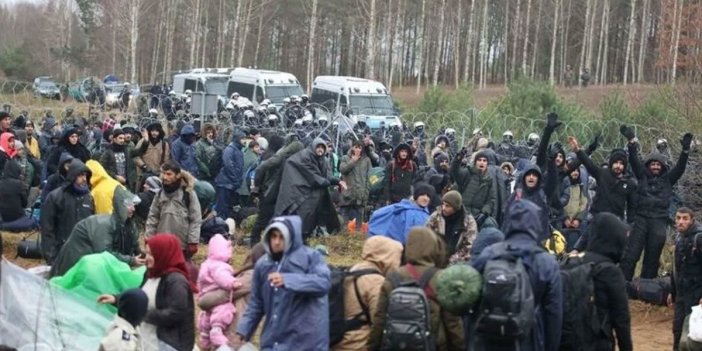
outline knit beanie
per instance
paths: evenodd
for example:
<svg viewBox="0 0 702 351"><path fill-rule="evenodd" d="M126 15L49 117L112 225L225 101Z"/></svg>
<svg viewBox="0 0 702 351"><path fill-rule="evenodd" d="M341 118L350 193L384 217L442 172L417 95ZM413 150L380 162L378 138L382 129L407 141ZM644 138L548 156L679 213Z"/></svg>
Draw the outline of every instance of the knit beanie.
<svg viewBox="0 0 702 351"><path fill-rule="evenodd" d="M118 315L126 320L134 326L138 326L142 321L146 315L148 304L148 298L142 290L138 288L134 288L126 291L119 295L117 303L118 311Z"/></svg>
<svg viewBox="0 0 702 351"><path fill-rule="evenodd" d="M145 184L149 186L150 190L148 190L155 193L157 192L162 188L162 184L160 179L156 176L151 176L146 179Z"/></svg>
<svg viewBox="0 0 702 351"><path fill-rule="evenodd" d="M425 183L418 183L414 188L413 199L416 201L420 196L425 195L429 196L431 198L434 194L434 188L429 185Z"/></svg>
<svg viewBox="0 0 702 351"><path fill-rule="evenodd" d="M460 193L457 191L453 190L448 192L443 196L442 201L447 203L449 205L456 211L460 210L460 209L462 205L462 197Z"/></svg>
<svg viewBox="0 0 702 351"><path fill-rule="evenodd" d="M448 162L449 160L449 156L444 152L439 152L434 155L434 165L438 165L442 163L443 162Z"/></svg>
<svg viewBox="0 0 702 351"><path fill-rule="evenodd" d="M122 129L118 128L115 128L112 133L113 138L116 138L121 135L124 135L125 133Z"/></svg>
<svg viewBox="0 0 702 351"><path fill-rule="evenodd" d="M622 161L626 169L627 165L628 156L625 150L621 149L613 149L610 154L608 165L609 164L610 168L614 162L618 161Z"/></svg>

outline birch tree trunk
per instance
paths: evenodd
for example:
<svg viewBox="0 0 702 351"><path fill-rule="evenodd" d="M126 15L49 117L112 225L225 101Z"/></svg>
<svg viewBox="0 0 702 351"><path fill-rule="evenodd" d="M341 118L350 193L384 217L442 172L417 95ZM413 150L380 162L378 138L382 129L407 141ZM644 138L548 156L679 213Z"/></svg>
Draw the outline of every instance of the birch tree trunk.
<svg viewBox="0 0 702 351"><path fill-rule="evenodd" d="M159 3L157 10L159 14L158 28L157 32L154 52L152 57L151 66L151 73L149 81L150 83L155 84L156 82L156 76L158 68L158 60L160 56L161 46L163 41L162 39L164 23L163 19L164 13L162 6L163 3Z"/></svg>
<svg viewBox="0 0 702 351"><path fill-rule="evenodd" d="M460 49L462 21L462 6L463 2L462 0L458 0L458 8L455 19L456 27L454 33L454 39L452 47L453 48L454 70L454 84L457 90L460 85Z"/></svg>
<svg viewBox="0 0 702 351"><path fill-rule="evenodd" d="M607 17L605 18L604 46L602 57L602 73L600 81L600 84L606 84L609 82L608 78L608 74L609 54L608 56L609 48L609 37L610 15L610 0L604 0L605 4L604 3L603 16Z"/></svg>
<svg viewBox="0 0 702 351"><path fill-rule="evenodd" d="M530 19L532 4L532 0L527 0L527 11L525 24L524 37L522 52L522 76L525 77L527 76L527 63L528 47L530 28Z"/></svg>
<svg viewBox="0 0 702 351"><path fill-rule="evenodd" d="M673 59L671 73L671 85L675 86L676 82L676 78L678 61L678 57L680 36L682 21L683 16L682 11L684 8L684 0L678 0L675 5L677 9L679 1L679 9L675 12L677 12L677 18L674 33L674 39L672 47L673 55Z"/></svg>
<svg viewBox="0 0 702 351"><path fill-rule="evenodd" d="M239 46L238 39L239 29L241 9L242 3L246 0L238 0L235 14L234 19L234 23L232 43L230 58L231 56L231 66L239 66L240 64L238 60L236 54Z"/></svg>
<svg viewBox="0 0 702 351"><path fill-rule="evenodd" d="M589 70L591 70L592 64L592 57L594 36L595 16L597 5L598 0L592 0L590 21L589 26L588 36L587 47L585 62L585 67Z"/></svg>
<svg viewBox="0 0 702 351"><path fill-rule="evenodd" d="M644 69L645 53L647 46L647 38L649 27L650 0L643 0L643 6L641 22L641 26L639 48L637 76L636 82L639 83L643 80L645 80L644 73Z"/></svg>
<svg viewBox="0 0 702 351"><path fill-rule="evenodd" d="M425 44L424 33L425 33L426 7L426 0L422 0L421 13L421 23L420 21L421 28L421 32L417 39L420 41L419 50L418 60L417 81L416 94L419 94L421 87L421 78L423 70L422 69L424 58L423 56Z"/></svg>
<svg viewBox="0 0 702 351"><path fill-rule="evenodd" d="M481 27L480 58L480 85L479 85L481 89L486 87L487 73L487 63L489 47L487 40L488 40L488 30L487 26L488 20L488 11L489 5L488 1L485 1L483 9L482 23Z"/></svg>
<svg viewBox="0 0 702 351"><path fill-rule="evenodd" d="M250 27L250 21L252 10L253 5L253 1L249 1L248 8L246 16L244 20L244 29L242 34L240 37L240 43L238 61L238 66L242 66L246 46L246 42L248 35Z"/></svg>
<svg viewBox="0 0 702 351"><path fill-rule="evenodd" d="M435 60L434 64L433 81L432 83L435 88L438 84L439 72L441 64L441 55L442 51L441 48L441 44L443 40L444 33L445 9L446 0L441 0L440 5L440 13L439 32L437 38L437 42Z"/></svg>
<svg viewBox="0 0 702 351"><path fill-rule="evenodd" d="M587 49L589 29L589 24L591 23L590 19L592 11L592 0L587 0L586 4L586 8L585 27L583 31L583 35L581 47L579 66L578 73L582 73L586 67L585 64L585 58Z"/></svg>
<svg viewBox="0 0 702 351"><path fill-rule="evenodd" d="M311 86L313 78L314 70L313 62L314 60L314 49L316 29L317 17L317 12L318 0L313 0L312 5L312 11L310 19L310 30L308 46L307 74L306 79L306 88L307 92L311 92Z"/></svg>
<svg viewBox="0 0 702 351"><path fill-rule="evenodd" d="M366 74L365 74L368 79L375 79L375 67L374 63L375 55L375 45L374 38L375 40L376 17L376 0L370 0L370 4L369 23L366 44L367 47L365 65L366 70Z"/></svg>
<svg viewBox="0 0 702 351"><path fill-rule="evenodd" d="M636 0L631 0L631 8L629 22L628 37L626 47L626 51L624 65L623 81L623 85L626 86L628 81L628 77L630 56L633 44L635 37L635 16Z"/></svg>
<svg viewBox="0 0 702 351"><path fill-rule="evenodd" d="M531 75L530 74L532 80L535 78L536 62L538 56L539 48L540 30L542 19L542 14L543 0L539 0L538 14L537 25L535 32L535 42L533 48L532 56Z"/></svg>
<svg viewBox="0 0 702 351"><path fill-rule="evenodd" d="M465 59L463 76L463 80L464 84L468 83L471 72L471 65L473 53L472 50L473 50L474 24L475 2L478 0L471 0L470 13L468 19L467 40L465 54Z"/></svg>
<svg viewBox="0 0 702 351"><path fill-rule="evenodd" d="M504 53L503 51L504 61L503 65L504 71L503 73L504 77L504 84L507 85L508 83L508 64L509 62L508 57L509 51L508 53L509 27L509 1L507 1L505 5L504 27L503 30L503 41ZM514 49L512 52L514 58ZM513 42L516 43L516 38Z"/></svg>
<svg viewBox="0 0 702 351"><path fill-rule="evenodd" d="M193 14L191 20L192 29L190 33L190 54L188 64L189 68L193 68L195 64L197 48L199 29L199 18L200 4L200 0L194 0L193 5Z"/></svg>
<svg viewBox="0 0 702 351"><path fill-rule="evenodd" d="M552 31L551 55L550 59L549 80L551 85L555 85L555 66L556 52L557 40L559 21L560 8L562 0L555 0L554 17L554 21Z"/></svg>
<svg viewBox="0 0 702 351"><path fill-rule="evenodd" d="M511 67L511 79L514 79L516 74L517 45L520 33L521 23L521 6L522 0L517 0L516 14L515 17L514 24L512 27L512 31L513 35L512 36L513 44L511 54L512 52ZM507 41L505 41L505 45L507 45Z"/></svg>
<svg viewBox="0 0 702 351"><path fill-rule="evenodd" d="M597 54L595 70L595 74L594 78L595 84L602 84L602 80L600 78L601 67L603 52L603 46L605 39L605 28L607 24L606 20L608 8L608 0L604 0L603 4L602 15L600 16L601 20L600 25L600 32L599 36Z"/></svg>
<svg viewBox="0 0 702 351"><path fill-rule="evenodd" d="M256 48L255 50L254 61L253 61L257 66L259 62L259 55L261 39L263 22L263 14L259 12L259 20L257 33ZM316 3L317 0L315 0Z"/></svg>
<svg viewBox="0 0 702 351"><path fill-rule="evenodd" d="M130 69L130 82L134 84L138 83L137 78L136 58L137 56L137 46L139 37L138 26L138 22L139 12L141 4L141 0L130 0Z"/></svg>

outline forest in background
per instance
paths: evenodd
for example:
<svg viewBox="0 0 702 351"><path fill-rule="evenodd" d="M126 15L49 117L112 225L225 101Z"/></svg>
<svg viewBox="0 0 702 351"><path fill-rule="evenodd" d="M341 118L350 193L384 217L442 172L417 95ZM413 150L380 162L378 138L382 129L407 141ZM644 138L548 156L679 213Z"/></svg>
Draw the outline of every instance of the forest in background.
<svg viewBox="0 0 702 351"><path fill-rule="evenodd" d="M305 86L317 75L347 75L374 78L390 86L426 86L471 84L479 88L492 84L510 83L521 78L558 84L563 82L565 67L571 65L576 76L586 68L590 70L591 84L674 83L681 80L690 83L702 82L702 0L326 0L52 0L0 6L0 78L28 80L37 75L50 75L66 81L89 75L117 74L126 80L143 84L168 81L174 71L198 67L225 67L246 66L287 71L295 74Z"/></svg>

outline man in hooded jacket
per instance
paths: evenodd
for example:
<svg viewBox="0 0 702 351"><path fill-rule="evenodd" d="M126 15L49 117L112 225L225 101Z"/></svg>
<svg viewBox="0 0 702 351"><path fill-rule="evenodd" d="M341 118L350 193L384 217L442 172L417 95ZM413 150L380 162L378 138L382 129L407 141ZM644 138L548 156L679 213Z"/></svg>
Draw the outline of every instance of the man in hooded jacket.
<svg viewBox="0 0 702 351"><path fill-rule="evenodd" d="M628 146L629 160L632 170L638 181L638 186L634 196L634 231L630 237L626 255L622 263L622 269L628 281L634 277L635 267L643 251L644 255L640 278L651 279L658 276L659 261L667 236L669 206L674 195L673 187L685 172L693 135L688 132L681 141L682 151L675 166L671 169L668 168L666 157L656 151L647 157L643 165L640 160L636 138L630 138ZM630 136L628 127L623 129Z"/></svg>
<svg viewBox="0 0 702 351"><path fill-rule="evenodd" d="M372 166L370 158L366 154L362 141L355 141L348 154L342 157L340 168L341 174L348 187L341 195L341 210L344 216L347 221L355 220L357 229L361 227L361 223L365 220L365 211L368 200L369 192L368 185L369 173Z"/></svg>
<svg viewBox="0 0 702 351"><path fill-rule="evenodd" d="M523 199L531 201L541 209L540 216L541 226L544 230L538 237L539 242L546 240L550 235L550 225L549 216L550 208L548 200L552 196L555 189L556 176L547 176L545 180L539 167L535 165L529 165L521 174L514 191L507 202L505 210L505 218L509 218L511 205L515 202ZM551 171L549 174L555 174L553 162L549 162L549 167ZM504 227L511 225L507 220L503 224Z"/></svg>
<svg viewBox="0 0 702 351"><path fill-rule="evenodd" d="M107 251L111 253L120 260L131 265L144 264L144 259L137 257L140 253L137 233L131 220L135 210L136 196L121 187L114 196L114 212L110 215L93 215L77 223L73 229L70 235L58 254L50 272L50 277L62 276L76 263L84 256L91 254Z"/></svg>
<svg viewBox="0 0 702 351"><path fill-rule="evenodd" d="M426 295L429 300L430 314L429 323L431 327L431 332L436 342L435 349L440 351L449 350L463 350L464 342L464 337L460 319L445 310L439 305L436 294L437 284L437 278L440 270L436 269L446 260L445 247L441 239L429 229L424 227L414 227L409 233L404 252L405 265L389 271L386 276L395 275L402 281L418 280L420 276L430 269L436 271L424 291L430 292ZM373 323L367 345L369 350L380 350L383 336L390 295L394 287L390 278L386 278L383 282L377 304L377 308L373 318Z"/></svg>
<svg viewBox="0 0 702 351"><path fill-rule="evenodd" d="M299 216L275 217L263 234L262 242L267 254L258 260L254 269L250 300L243 317L237 328L239 342L252 339L261 319L266 316L260 340L260 349L265 350L288 350L325 351L329 349L328 292L331 286L331 273L320 253L304 245L302 241L302 222Z"/></svg>
<svg viewBox="0 0 702 351"><path fill-rule="evenodd" d="M217 191L217 210L220 218L225 219L231 217L233 207L238 204L238 195L237 191L243 180L244 168L244 156L241 150L243 147L241 140L245 135L239 131L235 131L231 142L225 149L222 155L223 166L219 174L215 179Z"/></svg>
<svg viewBox="0 0 702 351"><path fill-rule="evenodd" d="M305 241L318 225L325 225L329 232L337 231L341 226L329 193L329 187L340 185L345 190L345 183L331 176L328 163L325 156L327 147L326 142L320 138L316 138L309 148L304 149L289 158L285 163L282 175L280 189L275 207L275 215L297 215L301 217L303 225L302 234Z"/></svg>
<svg viewBox="0 0 702 351"><path fill-rule="evenodd" d="M150 176L158 175L161 165L170 160L171 155L170 151L170 147L168 143L165 139L165 132L159 122L153 122L146 126L146 132L133 150L133 159L134 163L137 168L137 172L141 182Z"/></svg>
<svg viewBox="0 0 702 351"><path fill-rule="evenodd" d="M364 321L360 328L346 332L342 340L332 347L332 351L352 351L365 349L372 327L376 322L374 318L377 311L377 305L386 274L400 266L403 249L402 245L398 242L389 238L380 236L375 236L367 239L364 244L361 255L362 261L349 268L351 272L363 270L376 272L371 274L363 274L354 279L345 279L344 284L344 315L346 320L352 320L357 317Z"/></svg>
<svg viewBox="0 0 702 351"><path fill-rule="evenodd" d="M66 183L48 194L47 198L42 203L40 222L41 222L41 242L42 254L49 265L53 264L55 258L77 223L95 213L95 209L89 186L90 171L82 161L74 159L70 163L66 176Z"/></svg>
<svg viewBox="0 0 702 351"><path fill-rule="evenodd" d="M558 351L560 341L563 315L563 301L561 279L559 266L554 257L544 250L534 254L535 249L540 246L538 239L543 232L542 221L534 219L542 218L541 208L529 200L519 200L511 204L505 222L505 242L487 247L470 265L482 273L488 261L492 260L502 254L500 249L508 246L515 251L516 255L521 258L529 275L535 303L535 316L536 322L529 335L518 341L518 350L525 351ZM504 342L486 338L479 333L475 336L480 340L475 344L485 350L513 350L515 346L513 340Z"/></svg>
<svg viewBox="0 0 702 351"><path fill-rule="evenodd" d="M196 151L195 144L197 137L193 125L188 123L183 126L178 134L181 136L172 143L171 152L171 159L177 163L181 168L197 178L199 177L199 169L196 157Z"/></svg>
<svg viewBox="0 0 702 351"><path fill-rule="evenodd" d="M629 226L614 215L606 212L595 215L588 230L590 230L590 236L587 249L582 260L585 264L592 263L596 265L593 274L595 297L599 321L602 323L601 332L596 341L596 350L614 350L616 345L618 350L625 351L633 351L629 306L624 275L617 265L621 260L625 250Z"/></svg>

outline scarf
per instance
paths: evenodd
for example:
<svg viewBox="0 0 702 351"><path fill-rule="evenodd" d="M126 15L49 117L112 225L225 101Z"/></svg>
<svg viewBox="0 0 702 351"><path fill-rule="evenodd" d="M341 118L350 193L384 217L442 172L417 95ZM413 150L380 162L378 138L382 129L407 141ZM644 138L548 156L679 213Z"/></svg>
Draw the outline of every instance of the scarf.
<svg viewBox="0 0 702 351"><path fill-rule="evenodd" d="M114 143L112 143L111 147L114 152L124 152L125 150L126 145L121 145Z"/></svg>
<svg viewBox="0 0 702 351"><path fill-rule="evenodd" d="M157 234L146 240L154 260L153 267L147 269L147 278L159 278L171 273L180 273L188 280L190 287L193 293L197 293L198 290L194 282L190 281L188 270L185 264L185 260L179 239L174 234Z"/></svg>
<svg viewBox="0 0 702 351"><path fill-rule="evenodd" d="M176 191L180 188L182 184L182 180L180 179L178 180L172 184L165 184L164 182L162 186L164 191L168 194L170 194Z"/></svg>
<svg viewBox="0 0 702 351"><path fill-rule="evenodd" d="M90 189L88 185L86 184L79 186L74 183L71 184L71 189L74 194L79 195L84 195L90 192Z"/></svg>

